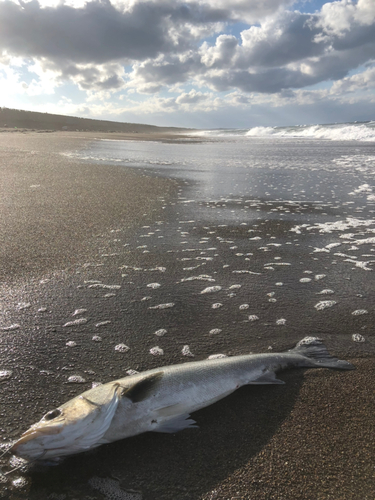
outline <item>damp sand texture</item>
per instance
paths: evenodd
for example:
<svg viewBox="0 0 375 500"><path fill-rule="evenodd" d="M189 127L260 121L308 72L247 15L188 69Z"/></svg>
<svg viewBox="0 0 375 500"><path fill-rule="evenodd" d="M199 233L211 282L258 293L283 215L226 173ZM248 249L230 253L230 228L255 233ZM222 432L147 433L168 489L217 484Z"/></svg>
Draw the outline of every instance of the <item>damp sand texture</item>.
<svg viewBox="0 0 375 500"><path fill-rule="evenodd" d="M0 197L1 201L0 224L0 280L30 274L36 275L73 266L97 255L98 247L106 245L101 242L102 233L112 226L133 228L161 207L162 202L174 189L174 183L163 179L145 177L120 167L84 163L59 154L66 150L79 148L94 137L89 134L67 134L57 133L0 134Z"/></svg>

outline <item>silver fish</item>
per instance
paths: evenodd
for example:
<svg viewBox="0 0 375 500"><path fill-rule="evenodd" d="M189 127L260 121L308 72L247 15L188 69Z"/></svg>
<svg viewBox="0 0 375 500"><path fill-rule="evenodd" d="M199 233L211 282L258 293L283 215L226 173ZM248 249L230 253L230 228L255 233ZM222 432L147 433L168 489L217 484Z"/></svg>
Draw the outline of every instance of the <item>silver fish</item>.
<svg viewBox="0 0 375 500"><path fill-rule="evenodd" d="M55 460L61 457L86 451L104 444L149 431L173 433L188 428L195 427L195 421L190 418L191 413L210 405L230 394L243 385L280 384L285 383L277 378L275 372L292 367L319 368L329 368L347 370L354 369L353 365L345 361L332 357L319 339L307 336L292 349L283 353L271 353L237 356L220 359L191 362L154 369L101 385L87 391L48 413L37 423L24 433L11 449L12 453L29 460Z"/></svg>

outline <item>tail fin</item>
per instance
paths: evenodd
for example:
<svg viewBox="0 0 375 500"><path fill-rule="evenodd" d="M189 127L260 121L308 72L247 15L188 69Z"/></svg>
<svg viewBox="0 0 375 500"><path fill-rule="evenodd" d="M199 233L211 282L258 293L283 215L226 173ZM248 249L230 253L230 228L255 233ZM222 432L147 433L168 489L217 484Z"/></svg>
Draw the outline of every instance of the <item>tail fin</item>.
<svg viewBox="0 0 375 500"><path fill-rule="evenodd" d="M306 337L298 342L295 348L291 349L289 352L301 355L309 359L310 363L317 367L323 367L335 369L347 370L356 369L353 365L345 360L341 360L330 355L327 349L320 339L315 337Z"/></svg>

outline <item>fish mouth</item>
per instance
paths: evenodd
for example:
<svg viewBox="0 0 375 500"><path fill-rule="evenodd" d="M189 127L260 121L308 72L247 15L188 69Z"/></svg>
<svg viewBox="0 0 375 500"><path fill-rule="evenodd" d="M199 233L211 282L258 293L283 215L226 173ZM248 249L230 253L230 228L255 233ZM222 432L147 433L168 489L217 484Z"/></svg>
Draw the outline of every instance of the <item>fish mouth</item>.
<svg viewBox="0 0 375 500"><path fill-rule="evenodd" d="M50 427L45 428L31 428L24 433L22 435L13 445L10 449L12 453L17 455L17 451L19 451L20 446L24 445L40 437L56 434L61 430Z"/></svg>

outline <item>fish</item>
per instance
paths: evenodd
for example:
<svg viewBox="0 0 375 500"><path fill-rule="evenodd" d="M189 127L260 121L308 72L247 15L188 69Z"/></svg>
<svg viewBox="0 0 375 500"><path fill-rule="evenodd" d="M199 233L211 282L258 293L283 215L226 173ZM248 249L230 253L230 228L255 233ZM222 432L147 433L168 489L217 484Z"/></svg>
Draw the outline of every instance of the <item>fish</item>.
<svg viewBox="0 0 375 500"><path fill-rule="evenodd" d="M175 433L184 429L196 427L196 422L190 417L191 413L208 406L226 397L240 387L246 385L283 384L284 382L276 377L277 372L291 368L329 368L343 370L351 370L355 368L351 363L331 356L322 341L316 337L304 337L294 348L284 352L272 353L251 354L208 360L190 362L153 369L103 384L84 392L62 405L46 413L41 420L29 428L13 445L10 452L29 461L58 461L67 456L87 451L102 445L150 431L155 432Z"/></svg>

